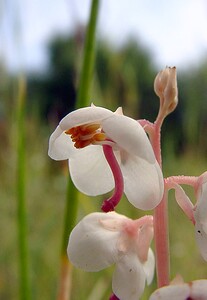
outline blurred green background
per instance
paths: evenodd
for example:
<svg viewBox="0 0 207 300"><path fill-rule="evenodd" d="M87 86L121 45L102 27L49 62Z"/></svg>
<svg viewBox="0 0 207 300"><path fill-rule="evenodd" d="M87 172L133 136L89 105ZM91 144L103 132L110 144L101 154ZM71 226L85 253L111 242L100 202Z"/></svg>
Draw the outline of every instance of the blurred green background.
<svg viewBox="0 0 207 300"><path fill-rule="evenodd" d="M30 265L29 272L32 294L32 299L56 299L60 262L60 255L67 180L67 162L54 162L47 156L48 138L62 117L74 109L76 99L85 33L84 27L78 27L71 35L55 35L48 44L48 68L43 72L27 72L23 74L26 81L26 184L27 214L29 228L29 259ZM121 47L115 47L103 39L98 38L96 48L96 56L91 103L115 110L118 106L122 106L125 114L136 119L144 118L154 122L159 106L159 101L153 90L153 82L158 70L153 61L151 52L133 39L129 39ZM207 169L207 59L204 58L197 66L178 71L179 104L177 108L164 122L162 134L163 172L165 177L172 175L199 175ZM18 289L17 210L16 197L16 181L17 173L16 160L17 128L16 117L19 74L10 72L2 62L0 68L0 139L0 207L1 211L0 226L1 245L0 258L0 299L17 299ZM173 192L170 192L169 205L169 219L172 279L179 272L186 281L207 277L207 268L199 254L195 244L193 227L180 210L175 202ZM111 292L111 280L112 268L96 274L90 274L74 269L72 292L71 300L96 300L107 299ZM79 199L80 204L78 219L89 213L100 209L103 197L90 198L80 194ZM118 207L118 211L134 219L144 214L136 210L124 198ZM153 285L146 289L143 299L148 299L149 293L155 289L156 277ZM188 193L194 198L191 188Z"/></svg>

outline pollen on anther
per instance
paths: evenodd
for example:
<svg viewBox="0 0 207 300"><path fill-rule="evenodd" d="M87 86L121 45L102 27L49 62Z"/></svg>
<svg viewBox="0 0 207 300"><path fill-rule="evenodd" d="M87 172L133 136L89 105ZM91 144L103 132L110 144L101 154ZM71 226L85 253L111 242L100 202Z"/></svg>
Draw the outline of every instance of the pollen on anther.
<svg viewBox="0 0 207 300"><path fill-rule="evenodd" d="M89 140L76 140L78 141L74 141L74 146L78 149L84 148L85 147L91 144L91 141Z"/></svg>
<svg viewBox="0 0 207 300"><path fill-rule="evenodd" d="M100 124L84 124L86 125L82 125L74 127L73 127L65 131L65 134L70 135L71 139L74 143L74 147L79 148L83 148L91 144L95 144L104 141L106 138L105 134L102 132L101 131Z"/></svg>
<svg viewBox="0 0 207 300"><path fill-rule="evenodd" d="M100 128L100 124L88 124L90 125L86 125L80 126L81 133L85 135L85 134L89 134L95 132Z"/></svg>
<svg viewBox="0 0 207 300"><path fill-rule="evenodd" d="M79 134L80 130L78 125L77 127L73 127L65 131L65 135L66 134L74 136L78 134Z"/></svg>
<svg viewBox="0 0 207 300"><path fill-rule="evenodd" d="M104 141L106 139L106 135L103 133L98 133L94 135L93 138L94 141Z"/></svg>

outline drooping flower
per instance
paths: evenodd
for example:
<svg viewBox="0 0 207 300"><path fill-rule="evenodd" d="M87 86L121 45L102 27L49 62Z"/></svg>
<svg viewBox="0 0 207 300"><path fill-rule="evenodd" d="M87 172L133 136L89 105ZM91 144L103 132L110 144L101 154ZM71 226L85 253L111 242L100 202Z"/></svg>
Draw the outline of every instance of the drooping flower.
<svg viewBox="0 0 207 300"><path fill-rule="evenodd" d="M198 177L186 177L184 176L178 177L178 181L191 185L195 188L197 202L194 205L181 186L175 182L171 180L170 184L167 180L165 185L170 187L175 189L175 197L178 204L182 209L188 218L191 220L195 227L195 236L198 247L201 254L203 258L207 261L207 172L205 172Z"/></svg>
<svg viewBox="0 0 207 300"><path fill-rule="evenodd" d="M207 290L207 280L201 279L203 280L197 280L187 283L174 284L157 289L150 297L149 300L169 300L167 299L174 300L206 300Z"/></svg>
<svg viewBox="0 0 207 300"><path fill-rule="evenodd" d="M119 191L122 190L121 177L123 180L123 185L124 191L128 199L135 207L146 210L151 209L158 205L161 200L163 192L163 177L159 166L156 160L150 143L141 125L133 119L123 115L121 108L118 108L115 113L107 109L92 105L92 106L79 109L70 113L65 117L61 121L51 136L49 142L49 149L48 153L50 157L56 160L60 160L69 159L69 168L71 177L76 187L82 192L88 195L94 196L106 193L110 191L115 187L120 184ZM112 155L114 155L118 165L114 171L113 169L114 163ZM112 163L109 168L110 160ZM118 170L119 166L120 172Z"/></svg>
<svg viewBox="0 0 207 300"><path fill-rule="evenodd" d="M201 254L203 258L207 261L207 172L205 172L198 178L197 189L197 201L194 208L195 229L195 235L197 244L199 248Z"/></svg>
<svg viewBox="0 0 207 300"><path fill-rule="evenodd" d="M137 220L133 220L114 212L108 213L92 213L82 219L72 231L70 236L67 250L70 261L78 268L91 272L96 272L108 267L114 263L116 266L112 281L112 289L115 295L121 300L137 300L143 292L146 280L149 285L153 279L155 262L153 252L149 247L153 236L153 216L146 216Z"/></svg>

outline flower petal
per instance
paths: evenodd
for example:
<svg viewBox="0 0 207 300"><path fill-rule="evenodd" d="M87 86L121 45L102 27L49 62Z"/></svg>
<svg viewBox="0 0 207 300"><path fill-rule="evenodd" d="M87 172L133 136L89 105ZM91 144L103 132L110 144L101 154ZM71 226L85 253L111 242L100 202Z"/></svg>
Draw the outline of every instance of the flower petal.
<svg viewBox="0 0 207 300"><path fill-rule="evenodd" d="M197 204L196 202L194 214L195 222L195 238L201 254L204 260L207 261L207 200L206 202L207 196L207 188L206 175L207 173L202 174L200 177L202 181L198 189L197 198L198 196Z"/></svg>
<svg viewBox="0 0 207 300"><path fill-rule="evenodd" d="M119 253L117 247L117 241L121 232L114 230L108 230L102 223L103 220L106 224L108 220L117 220L123 217L113 211L109 213L92 213L82 219L76 226L72 231L69 240L67 252L70 260L75 266L82 269L86 271L98 271L105 268L109 266L115 262L119 259Z"/></svg>
<svg viewBox="0 0 207 300"><path fill-rule="evenodd" d="M173 300L183 300L187 299L190 295L190 289L188 284L182 284L178 285L171 285L163 287L158 289L150 296L149 300L164 300L168 299Z"/></svg>
<svg viewBox="0 0 207 300"><path fill-rule="evenodd" d="M207 261L207 234L204 230L204 227L203 227L201 222L196 222L195 227L195 238L201 254L204 260Z"/></svg>
<svg viewBox="0 0 207 300"><path fill-rule="evenodd" d="M200 221L207 221L207 187L207 182L203 182L199 187L198 191L198 195L197 198L198 198L197 202L195 206L195 218Z"/></svg>
<svg viewBox="0 0 207 300"><path fill-rule="evenodd" d="M105 133L109 137L118 144L120 148L133 155L135 155L144 159L151 163L155 163L155 157L150 143L144 130L140 124L135 120L130 118L123 115L115 114L114 115L102 121L102 126Z"/></svg>
<svg viewBox="0 0 207 300"><path fill-rule="evenodd" d="M196 280L192 282L191 287L191 293L190 295L192 299L205 300L206 300L207 290L207 280L201 279L203 280Z"/></svg>
<svg viewBox="0 0 207 300"><path fill-rule="evenodd" d="M146 215L136 221L140 223L141 223L139 227L138 237L137 244L137 254L139 258L142 263L146 262L148 259L149 252L149 248L153 238L154 233L153 222L153 216L148 216Z"/></svg>
<svg viewBox="0 0 207 300"><path fill-rule="evenodd" d="M102 147L95 145L91 145L82 149L78 149L75 156L69 159L69 168L72 179L77 189L84 193L88 195L94 196L106 193L110 191L114 188L114 181L112 173L110 168L105 158Z"/></svg>
<svg viewBox="0 0 207 300"><path fill-rule="evenodd" d="M137 300L142 294L144 290L145 284L145 274L142 265L139 261L137 256L135 254L131 253L128 255L124 255L116 265L116 268L114 274L113 273L112 288L114 293L119 299L124 300Z"/></svg>
<svg viewBox="0 0 207 300"><path fill-rule="evenodd" d="M149 300L167 300L165 299L178 300L190 299L199 300L204 300L206 299L207 291L207 280L202 279L204 280L198 280L188 283L174 285L166 286L157 290L150 296Z"/></svg>
<svg viewBox="0 0 207 300"><path fill-rule="evenodd" d="M153 164L148 163L147 161L136 156L129 155L121 165L121 169L123 173L124 181L124 187L125 193L130 203L134 205L137 208L145 210L149 210L155 208L160 202L163 194L164 186L163 177L159 166L157 162Z"/></svg>
<svg viewBox="0 0 207 300"><path fill-rule="evenodd" d="M49 142L49 147L48 154L52 159L57 160L63 160L67 159L71 156L75 154L77 151L77 150L74 146L74 144L68 135L66 135L62 129L61 130L60 126L57 126L57 127L50 137Z"/></svg>
<svg viewBox="0 0 207 300"><path fill-rule="evenodd" d="M146 262L143 264L143 268L146 275L147 284L150 285L152 281L154 276L155 262L155 258L152 250L151 249L150 247L148 253L148 258Z"/></svg>
<svg viewBox="0 0 207 300"><path fill-rule="evenodd" d="M91 123L100 122L105 119L109 117L114 115L115 114L111 111L102 107L90 106L91 107L86 107L78 109L70 113L63 118L59 124L63 131L80 125Z"/></svg>

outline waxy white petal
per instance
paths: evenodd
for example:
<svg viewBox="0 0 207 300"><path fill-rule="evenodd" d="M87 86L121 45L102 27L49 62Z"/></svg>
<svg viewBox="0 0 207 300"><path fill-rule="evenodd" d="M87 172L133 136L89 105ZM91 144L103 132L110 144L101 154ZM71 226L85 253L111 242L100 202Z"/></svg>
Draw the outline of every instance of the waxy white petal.
<svg viewBox="0 0 207 300"><path fill-rule="evenodd" d="M147 161L135 156L129 155L125 162L121 164L121 169L123 173L124 179L124 190L129 202L133 204L137 208L145 210L149 210L155 208L160 202L162 198L164 187L163 177L159 166L157 162L153 164L148 163Z"/></svg>
<svg viewBox="0 0 207 300"><path fill-rule="evenodd" d="M207 261L207 234L204 230L204 228L201 222L196 222L195 227L195 238L201 254L204 260Z"/></svg>
<svg viewBox="0 0 207 300"><path fill-rule="evenodd" d="M188 284L182 284L180 285L172 285L166 286L162 288L158 289L150 296L149 300L186 300L190 295L190 290Z"/></svg>
<svg viewBox="0 0 207 300"><path fill-rule="evenodd" d="M77 149L75 149L74 144L71 139L70 136L66 135L58 125L57 127L50 137L49 141L49 145L48 154L52 159L57 160L63 160L68 159L76 153Z"/></svg>
<svg viewBox="0 0 207 300"><path fill-rule="evenodd" d="M201 184L198 191L198 195L197 198L198 198L197 202L195 206L195 218L198 219L200 220L198 221L207 221L207 187L207 182L205 182Z"/></svg>
<svg viewBox="0 0 207 300"><path fill-rule="evenodd" d="M189 298L189 299L198 300L206 300L207 290L207 280L201 279L203 280L196 280L189 283L183 283L175 285L171 285L163 287L157 290L150 296L149 300L164 300L168 299L173 300L185 300Z"/></svg>
<svg viewBox="0 0 207 300"><path fill-rule="evenodd" d="M152 281L154 276L155 264L155 258L152 250L151 249L150 247L148 253L148 258L146 262L144 263L143 264L143 268L146 275L146 280L148 285L150 285Z"/></svg>
<svg viewBox="0 0 207 300"><path fill-rule="evenodd" d="M198 198L197 202L195 206L194 219L195 217L195 238L201 254L204 260L207 261L207 182L205 181L201 183L201 184L198 191Z"/></svg>
<svg viewBox="0 0 207 300"><path fill-rule="evenodd" d="M121 261L117 262L115 271L113 275L112 284L112 288L115 295L121 300L137 300L142 294L144 290L145 284L145 273L143 269L142 265L137 258L136 254L130 253L128 255L124 255L120 260Z"/></svg>
<svg viewBox="0 0 207 300"><path fill-rule="evenodd" d="M196 280L192 282L191 287L191 293L190 295L192 299L199 300L206 300L207 298L207 280L201 279L203 280Z"/></svg>
<svg viewBox="0 0 207 300"><path fill-rule="evenodd" d="M103 120L109 117L114 115L115 114L111 111L102 107L90 106L92 107L86 107L78 109L70 113L63 118L59 124L59 125L63 131L70 129L70 128L85 124L92 123L99 123Z"/></svg>
<svg viewBox="0 0 207 300"><path fill-rule="evenodd" d="M104 194L110 191L114 188L114 179L110 168L105 158L102 147L94 145L92 145L82 149L78 149L75 156L69 159L69 168L72 180L75 185L81 192L91 196L95 196L97 195Z"/></svg>
<svg viewBox="0 0 207 300"><path fill-rule="evenodd" d="M119 214L113 213L94 213L90 214L82 219L76 226L72 231L69 240L68 248L67 250L70 261L78 268L80 268L86 271L98 271L107 267L111 265L116 262L119 258L120 254L116 246L120 233L119 231L106 229L102 222L103 221L107 222L107 220L115 220L120 218Z"/></svg>
<svg viewBox="0 0 207 300"><path fill-rule="evenodd" d="M151 163L155 163L155 157L150 143L144 130L140 124L135 120L130 118L123 115L114 114L114 115L102 121L102 126L104 131L107 135L109 137L118 144L121 149L123 149L130 154L138 156L146 160Z"/></svg>

